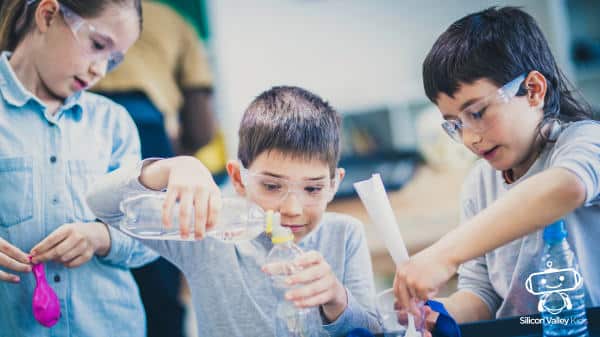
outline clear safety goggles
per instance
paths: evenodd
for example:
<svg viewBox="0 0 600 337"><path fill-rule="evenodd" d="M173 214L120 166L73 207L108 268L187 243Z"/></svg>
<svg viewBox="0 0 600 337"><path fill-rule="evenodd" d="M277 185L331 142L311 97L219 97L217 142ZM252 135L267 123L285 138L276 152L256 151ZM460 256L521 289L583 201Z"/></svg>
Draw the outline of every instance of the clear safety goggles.
<svg viewBox="0 0 600 337"><path fill-rule="evenodd" d="M247 169L242 167L240 171L242 183L245 187L248 194L258 200L270 206L277 206L287 198L290 193L293 193L304 206L313 206L320 205L329 201L335 192L337 179L328 177L316 180L309 180L293 181L287 178L275 177L270 175L252 172Z"/></svg>
<svg viewBox="0 0 600 337"><path fill-rule="evenodd" d="M100 32L92 25L87 22L87 21L65 5L60 4L59 10L70 29L86 55L96 61L101 60L106 60L107 64L106 73L113 70L124 60L124 53L113 50L115 44L109 36Z"/></svg>
<svg viewBox="0 0 600 337"><path fill-rule="evenodd" d="M489 95L471 104L458 113L458 119L452 119L446 120L442 123L442 127L447 134L456 142L462 143L462 133L463 129L468 128L473 131L479 133L484 132L493 126L500 112L496 109L487 109L491 105L508 103L519 91L521 85L525 79L525 75L520 75L497 90Z"/></svg>

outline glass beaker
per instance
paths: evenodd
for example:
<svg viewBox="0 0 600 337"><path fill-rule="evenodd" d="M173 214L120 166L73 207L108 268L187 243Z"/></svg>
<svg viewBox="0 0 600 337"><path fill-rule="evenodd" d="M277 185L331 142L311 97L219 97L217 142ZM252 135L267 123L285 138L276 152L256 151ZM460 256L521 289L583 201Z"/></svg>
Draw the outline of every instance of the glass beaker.
<svg viewBox="0 0 600 337"><path fill-rule="evenodd" d="M409 310L399 310L396 304L396 300L393 292L393 288L389 288L377 294L376 299L376 306L378 314L383 325L384 336L389 337L421 337L425 322L425 314L423 308L424 303L422 301L414 302Z"/></svg>

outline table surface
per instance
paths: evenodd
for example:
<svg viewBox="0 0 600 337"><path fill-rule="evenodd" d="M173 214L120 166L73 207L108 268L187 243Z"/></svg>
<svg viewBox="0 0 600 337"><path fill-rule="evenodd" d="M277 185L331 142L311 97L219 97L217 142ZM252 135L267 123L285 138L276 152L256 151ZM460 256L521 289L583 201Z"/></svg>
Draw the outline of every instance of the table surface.
<svg viewBox="0 0 600 337"><path fill-rule="evenodd" d="M520 324L521 317L513 317L504 319L485 321L460 325L461 329L462 337L513 337L542 337L542 326L538 325ZM593 308L588 308L587 312L589 337L600 337L600 306ZM531 316L539 319L539 315Z"/></svg>
<svg viewBox="0 0 600 337"><path fill-rule="evenodd" d="M542 325L530 325L520 324L521 317L512 317L503 319L484 321L465 324L460 325L462 337L542 337ZM600 337L600 307L587 308L588 327L589 337ZM539 315L531 315L530 317L535 318L539 317ZM377 337L383 337L383 334L378 334ZM437 337L435 333L432 336Z"/></svg>

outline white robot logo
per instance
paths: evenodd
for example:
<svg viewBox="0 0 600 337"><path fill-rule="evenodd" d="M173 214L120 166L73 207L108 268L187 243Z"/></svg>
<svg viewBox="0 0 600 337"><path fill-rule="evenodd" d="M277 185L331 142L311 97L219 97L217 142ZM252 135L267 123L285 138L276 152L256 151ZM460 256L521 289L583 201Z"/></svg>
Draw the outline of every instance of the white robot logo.
<svg viewBox="0 0 600 337"><path fill-rule="evenodd" d="M572 304L567 292L575 290L581 287L583 283L583 279L580 273L572 268L558 269L552 268L552 262L548 261L546 264L549 269L531 274L527 279L525 283L526 288L532 295L541 295L538 304L538 312L548 312L554 315L560 314L563 310L572 310Z"/></svg>

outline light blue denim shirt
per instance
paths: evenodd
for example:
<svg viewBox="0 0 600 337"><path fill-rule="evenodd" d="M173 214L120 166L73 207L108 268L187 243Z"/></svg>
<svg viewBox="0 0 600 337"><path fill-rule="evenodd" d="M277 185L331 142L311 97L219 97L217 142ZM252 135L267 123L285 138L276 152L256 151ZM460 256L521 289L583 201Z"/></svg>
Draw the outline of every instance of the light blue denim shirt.
<svg viewBox="0 0 600 337"><path fill-rule="evenodd" d="M135 126L125 109L103 97L85 92L77 93L66 100L58 113L52 116L42 102L25 89L16 77L8 61L9 53L3 52L0 61L0 237L27 253L39 242L64 223L94 221L95 217L84 201L86 190L96 178L129 162L136 162L140 156L140 144ZM70 269L53 262L46 263L46 277L60 300L62 316L55 326L48 329L37 323L32 316L32 297L36 283L32 273L18 273L22 282L14 284L0 281L0 337L25 336L88 336L92 337L125 336L145 336L145 318L137 287L128 268L142 265L156 258L157 254L110 227L111 249L106 257L95 256L81 267Z"/></svg>

